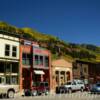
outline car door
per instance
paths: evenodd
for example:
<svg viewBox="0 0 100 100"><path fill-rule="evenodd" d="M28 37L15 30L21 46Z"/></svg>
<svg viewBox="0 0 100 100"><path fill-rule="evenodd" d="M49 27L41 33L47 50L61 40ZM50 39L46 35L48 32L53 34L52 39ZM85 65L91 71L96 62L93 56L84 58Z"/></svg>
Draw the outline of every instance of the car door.
<svg viewBox="0 0 100 100"><path fill-rule="evenodd" d="M77 86L76 82L72 82L72 88L73 90L77 90Z"/></svg>

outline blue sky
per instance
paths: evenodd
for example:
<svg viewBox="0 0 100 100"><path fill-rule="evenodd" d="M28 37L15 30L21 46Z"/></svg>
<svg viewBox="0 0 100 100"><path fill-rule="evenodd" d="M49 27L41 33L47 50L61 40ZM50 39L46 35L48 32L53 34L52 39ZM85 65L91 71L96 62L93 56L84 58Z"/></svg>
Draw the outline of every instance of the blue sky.
<svg viewBox="0 0 100 100"><path fill-rule="evenodd" d="M25 27L30 27L35 29L41 32L48 34L54 35L65 41L75 43L83 43L94 44L100 46L100 0L0 0L0 21L4 21L10 24L20 28Z"/></svg>

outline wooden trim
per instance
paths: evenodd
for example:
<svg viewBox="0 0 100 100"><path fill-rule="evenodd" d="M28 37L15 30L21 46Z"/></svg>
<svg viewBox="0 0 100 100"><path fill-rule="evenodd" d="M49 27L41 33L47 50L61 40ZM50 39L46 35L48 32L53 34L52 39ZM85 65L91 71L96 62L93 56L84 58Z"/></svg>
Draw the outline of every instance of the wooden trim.
<svg viewBox="0 0 100 100"><path fill-rule="evenodd" d="M0 39L9 40L9 41L20 42L16 40L7 39L9 38L0 37Z"/></svg>

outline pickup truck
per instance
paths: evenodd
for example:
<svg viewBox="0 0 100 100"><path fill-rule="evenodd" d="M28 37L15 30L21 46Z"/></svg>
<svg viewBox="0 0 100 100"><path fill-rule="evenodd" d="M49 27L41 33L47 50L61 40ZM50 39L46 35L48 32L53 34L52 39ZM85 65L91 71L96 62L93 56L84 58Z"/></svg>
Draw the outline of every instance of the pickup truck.
<svg viewBox="0 0 100 100"><path fill-rule="evenodd" d="M81 80L74 80L69 82L68 82L63 85L59 87L58 86L58 90L60 93L64 93L69 92L67 93L72 93L72 91L79 91L83 92L85 88L84 82Z"/></svg>
<svg viewBox="0 0 100 100"><path fill-rule="evenodd" d="M0 96L3 96L1 97L5 96L9 98L14 98L14 94L17 92L19 92L19 85L14 85L6 84L5 77L1 77L0 75Z"/></svg>

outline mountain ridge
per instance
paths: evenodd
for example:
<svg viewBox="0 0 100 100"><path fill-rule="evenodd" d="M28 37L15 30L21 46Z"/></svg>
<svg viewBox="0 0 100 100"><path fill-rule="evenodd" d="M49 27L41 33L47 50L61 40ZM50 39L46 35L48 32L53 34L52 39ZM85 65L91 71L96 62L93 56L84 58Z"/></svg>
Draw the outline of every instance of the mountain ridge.
<svg viewBox="0 0 100 100"><path fill-rule="evenodd" d="M72 61L76 59L89 61L93 61L100 62L100 46L98 46L90 44L82 44L68 43L62 40L57 37L43 33L37 31L37 30L26 27L22 28L18 28L9 24L8 24L4 22L0 22L0 30L4 30L9 32L13 32L15 34L19 34L24 36L28 38L38 42L41 47L44 47L51 51L52 55L52 59L64 58L65 59L70 60Z"/></svg>

